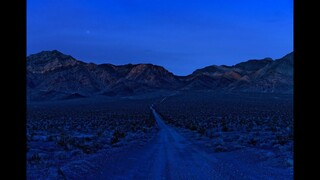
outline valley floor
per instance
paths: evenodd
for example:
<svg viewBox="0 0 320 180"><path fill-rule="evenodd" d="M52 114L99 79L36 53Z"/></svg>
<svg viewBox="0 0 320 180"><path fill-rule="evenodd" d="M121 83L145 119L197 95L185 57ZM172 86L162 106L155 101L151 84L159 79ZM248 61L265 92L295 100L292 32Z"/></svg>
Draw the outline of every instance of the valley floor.
<svg viewBox="0 0 320 180"><path fill-rule="evenodd" d="M72 170L62 172L67 179L150 179L240 179L293 179L293 171L292 167L277 167L265 161L273 152L251 148L245 148L230 152L223 152L215 153L210 151L210 147L201 146L206 140L202 138L195 139L194 133L188 131L175 128L165 124L156 111L152 109L154 115L159 129L157 135L145 145L132 147L124 151L112 154L112 157L105 155L101 155L100 159L101 167L96 173L89 173L85 176L80 177L74 174Z"/></svg>
<svg viewBox="0 0 320 180"><path fill-rule="evenodd" d="M291 97L282 95L238 95L203 93L174 94L155 98L104 98L58 101L28 104L27 129L27 179L152 179L266 179L293 179L293 141L291 137L292 119Z"/></svg>

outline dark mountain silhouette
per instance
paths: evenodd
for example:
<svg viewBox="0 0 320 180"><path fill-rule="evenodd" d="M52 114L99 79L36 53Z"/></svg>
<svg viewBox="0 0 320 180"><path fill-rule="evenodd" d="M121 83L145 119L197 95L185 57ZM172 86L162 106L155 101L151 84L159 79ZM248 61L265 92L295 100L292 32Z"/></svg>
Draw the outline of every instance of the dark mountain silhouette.
<svg viewBox="0 0 320 180"><path fill-rule="evenodd" d="M68 99L81 98L94 95L117 96L124 96L160 90L209 90L264 92L273 92L292 93L293 85L293 52L275 61L270 58L266 58L261 60L251 60L237 64L233 66L209 66L195 71L191 74L187 76L177 76L168 71L163 67L151 64L130 64L117 66L110 64L104 64L98 65L91 63L85 63L76 59L69 55L66 55L56 50L51 51L44 51L27 57L27 96L29 100L64 99Z"/></svg>
<svg viewBox="0 0 320 180"><path fill-rule="evenodd" d="M203 84L203 79L195 77L200 77L200 75L206 75L211 77L211 81L215 79L216 83L212 83L208 79L206 84L215 84L209 87L212 88L227 91L256 92L271 92L292 93L293 89L293 52L281 58L276 60L272 60L271 58L267 58L259 60L251 60L244 62L239 63L233 66L224 66L226 65L218 66L214 65L199 69L193 72L188 78L193 79L192 84L197 84L196 88L188 84L188 89L196 89L199 83L193 83L198 80Z"/></svg>
<svg viewBox="0 0 320 180"><path fill-rule="evenodd" d="M233 67L237 68L243 71L250 72L254 72L273 62L274 61L270 58L264 58L266 59L258 60L247 60L249 61L239 63L234 66Z"/></svg>

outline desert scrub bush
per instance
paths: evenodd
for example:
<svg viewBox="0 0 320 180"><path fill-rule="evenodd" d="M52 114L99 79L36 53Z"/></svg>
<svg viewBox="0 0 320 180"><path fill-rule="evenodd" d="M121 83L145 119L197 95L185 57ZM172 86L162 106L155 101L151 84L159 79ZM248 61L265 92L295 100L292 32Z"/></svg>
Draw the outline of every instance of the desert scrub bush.
<svg viewBox="0 0 320 180"><path fill-rule="evenodd" d="M152 112L151 110L150 113L149 118L144 121L144 124L148 127L153 127L155 125L156 121Z"/></svg>
<svg viewBox="0 0 320 180"><path fill-rule="evenodd" d="M30 158L28 160L29 163L38 163L42 160L41 159L39 155L39 153L36 153L32 154Z"/></svg>
<svg viewBox="0 0 320 180"><path fill-rule="evenodd" d="M205 135L206 131L207 130L203 127L198 127L197 132L202 135Z"/></svg>
<svg viewBox="0 0 320 180"><path fill-rule="evenodd" d="M57 140L57 145L61 146L65 151L66 149L66 151L71 149L72 148L71 145L71 137L63 133L62 133Z"/></svg>
<svg viewBox="0 0 320 180"><path fill-rule="evenodd" d="M217 137L219 138L216 138L213 144L214 144L214 151L217 152L224 152L228 150L228 149L225 145L225 143L222 137Z"/></svg>
<svg viewBox="0 0 320 180"><path fill-rule="evenodd" d="M126 134L120 130L118 129L117 129L113 132L110 143L113 144L114 144L120 141L120 139L125 137Z"/></svg>
<svg viewBox="0 0 320 180"><path fill-rule="evenodd" d="M229 129L227 125L227 118L223 117L221 120L221 131L223 132L227 132Z"/></svg>
<svg viewBox="0 0 320 180"><path fill-rule="evenodd" d="M186 128L191 130L192 131L196 131L197 129L197 125L193 122L189 122L191 123L187 123L185 126Z"/></svg>
<svg viewBox="0 0 320 180"><path fill-rule="evenodd" d="M104 134L106 130L101 130L103 129L99 130L98 131L96 134L98 138L102 137Z"/></svg>
<svg viewBox="0 0 320 180"><path fill-rule="evenodd" d="M103 145L98 143L94 142L90 144L84 144L80 146L78 146L80 150L81 149L83 153L89 154L96 153L102 146Z"/></svg>
<svg viewBox="0 0 320 180"><path fill-rule="evenodd" d="M276 135L276 143L282 145L282 146L288 143L292 140L289 136L283 135Z"/></svg>
<svg viewBox="0 0 320 180"><path fill-rule="evenodd" d="M205 136L209 137L211 139L215 137L215 130L213 129L206 129L205 132Z"/></svg>
<svg viewBox="0 0 320 180"><path fill-rule="evenodd" d="M217 145L214 149L215 152L224 152L228 151L228 148L222 145Z"/></svg>
<svg viewBox="0 0 320 180"><path fill-rule="evenodd" d="M258 142L257 138L250 138L248 142L247 141L248 145L256 146Z"/></svg>

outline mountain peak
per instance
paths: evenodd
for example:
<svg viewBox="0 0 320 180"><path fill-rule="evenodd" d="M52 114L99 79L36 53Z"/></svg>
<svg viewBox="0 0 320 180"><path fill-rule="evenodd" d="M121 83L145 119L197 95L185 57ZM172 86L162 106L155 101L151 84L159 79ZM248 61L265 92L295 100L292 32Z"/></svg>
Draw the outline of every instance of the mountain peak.
<svg viewBox="0 0 320 180"><path fill-rule="evenodd" d="M64 54L57 50L53 50L51 51L42 51L45 52L55 54L64 55Z"/></svg>
<svg viewBox="0 0 320 180"><path fill-rule="evenodd" d="M53 50L51 51L41 51L40 53L34 54L31 55L27 57L27 69L32 72L37 73L42 73L44 72L53 70L61 67L72 66L81 62L69 55L66 55L62 53L57 50Z"/></svg>
<svg viewBox="0 0 320 180"><path fill-rule="evenodd" d="M156 79L162 77L170 77L171 81L174 75L170 72L161 66L150 64L138 64L134 66L127 75L127 78L130 79L146 79L144 78L151 79Z"/></svg>
<svg viewBox="0 0 320 180"><path fill-rule="evenodd" d="M68 55L66 55L57 50L53 50L51 51L42 51L38 53L34 54L31 55L27 57L27 60L38 61L40 60L43 61L51 60L57 58L61 60L65 59L69 59L70 58L75 59L72 56Z"/></svg>

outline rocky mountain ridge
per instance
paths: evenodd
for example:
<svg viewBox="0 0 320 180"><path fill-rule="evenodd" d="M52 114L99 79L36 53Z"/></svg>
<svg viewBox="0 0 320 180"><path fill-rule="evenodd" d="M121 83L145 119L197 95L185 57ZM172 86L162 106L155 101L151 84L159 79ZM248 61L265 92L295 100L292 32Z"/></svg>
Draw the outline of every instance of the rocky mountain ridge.
<svg viewBox="0 0 320 180"><path fill-rule="evenodd" d="M128 64L119 66L110 64L100 64L86 63L78 60L69 55L66 55L56 50L51 51L44 51L27 57L27 94L28 100L68 99L69 98L85 97L94 95L117 96L125 96L160 90L204 90L223 91L250 92L293 93L293 52L288 54L282 58L275 60L268 58L257 60L251 60L231 66L227 66L223 65L219 66L214 65L195 70L193 73L187 76L177 76L167 70L163 67L151 64Z"/></svg>

